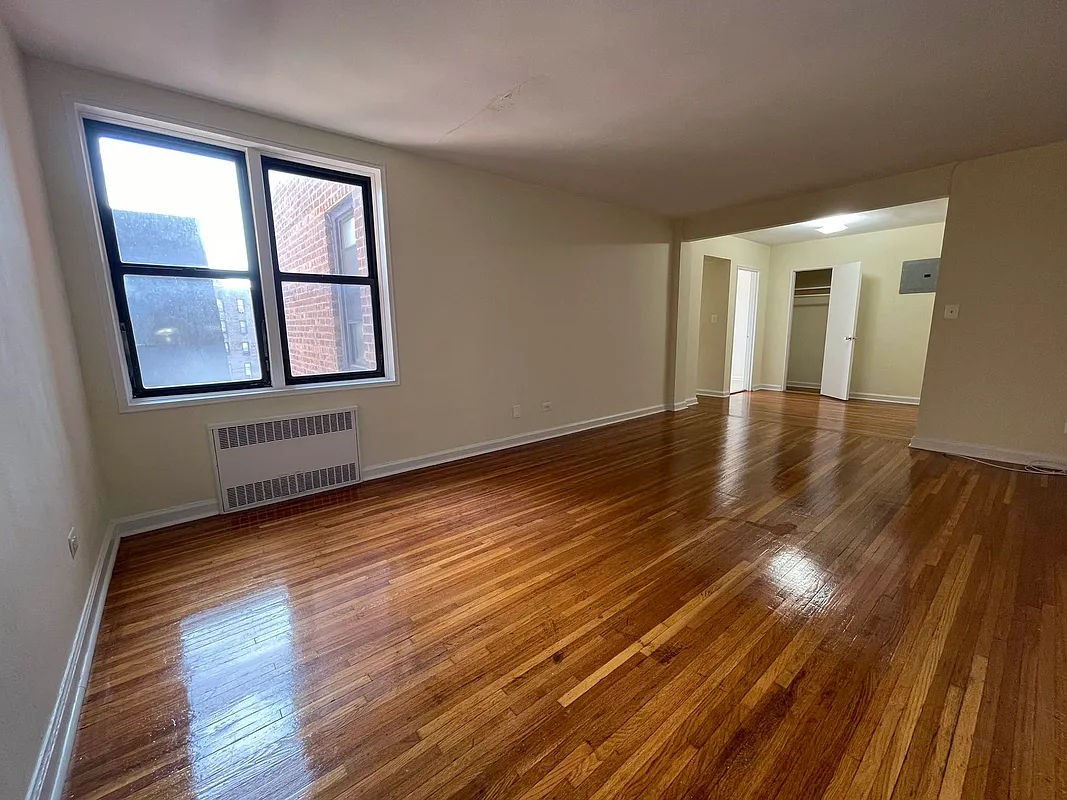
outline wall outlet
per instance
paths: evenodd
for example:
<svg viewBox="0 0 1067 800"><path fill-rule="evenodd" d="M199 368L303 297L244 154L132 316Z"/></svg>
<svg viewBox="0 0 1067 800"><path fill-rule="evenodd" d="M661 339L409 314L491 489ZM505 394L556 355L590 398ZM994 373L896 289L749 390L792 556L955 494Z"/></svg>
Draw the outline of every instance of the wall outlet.
<svg viewBox="0 0 1067 800"><path fill-rule="evenodd" d="M548 412L552 410L552 405L551 401L543 401L541 405L541 410L544 412Z"/></svg>
<svg viewBox="0 0 1067 800"><path fill-rule="evenodd" d="M79 545L78 539L75 533L75 529L73 526L69 532L67 538L68 549L73 559L76 555Z"/></svg>
<svg viewBox="0 0 1067 800"><path fill-rule="evenodd" d="M944 307L944 318L951 320L958 319L959 315L959 310L960 308L958 304L949 304Z"/></svg>
<svg viewBox="0 0 1067 800"><path fill-rule="evenodd" d="M512 406L512 416L517 419L521 417L521 405L516 404Z"/></svg>

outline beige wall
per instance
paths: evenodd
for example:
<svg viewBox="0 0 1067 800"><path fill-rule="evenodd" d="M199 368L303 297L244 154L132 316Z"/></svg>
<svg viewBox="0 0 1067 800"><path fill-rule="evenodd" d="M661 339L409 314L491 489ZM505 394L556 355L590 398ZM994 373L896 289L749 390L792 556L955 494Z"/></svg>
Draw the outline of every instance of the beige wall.
<svg viewBox="0 0 1067 800"><path fill-rule="evenodd" d="M54 704L103 537L88 420L64 294L45 205L17 52L5 29L0 25L0 344L0 512L0 770L0 798L24 797ZM67 550L66 535L73 525L82 545L73 561Z"/></svg>
<svg viewBox="0 0 1067 800"><path fill-rule="evenodd" d="M834 213L868 210L949 195L950 205L944 233L941 270L922 389L917 443L1024 460L1029 454L1067 460L1067 372L1062 363L1067 336L1067 274L1063 256L1067 246L1067 141L819 192L706 212L681 221L680 236L685 239L786 224ZM773 349L764 348L763 383L775 372L781 377L784 364L766 363ZM959 320L943 320L943 305L956 302L961 306Z"/></svg>
<svg viewBox="0 0 1067 800"><path fill-rule="evenodd" d="M853 393L915 400L921 393L934 294L899 294L901 263L905 260L938 257L945 225L938 223L892 230L775 246L771 250L770 290L764 342L764 382L781 386L785 381L785 362L791 270L829 266L855 261L861 262L862 280L851 388Z"/></svg>
<svg viewBox="0 0 1067 800"><path fill-rule="evenodd" d="M358 403L364 464L372 466L456 447L662 404L667 377L668 250L672 231L665 219L474 171L125 80L31 59L27 72L61 258L68 287L93 422L112 515L127 515L213 498L214 490L205 425ZM111 330L98 280L100 264L82 164L70 110L71 98L178 120L338 157L375 162L385 167L400 385L120 414L106 347ZM522 403L523 417L512 420L513 403ZM554 403L551 413L539 410L543 399Z"/></svg>
<svg viewBox="0 0 1067 800"><path fill-rule="evenodd" d="M680 335L687 343L687 379L685 383L686 397L691 397L698 391L725 392L729 387L729 370L725 355L732 350L734 290L738 266L753 269L760 273L757 307L757 319L753 377L754 384L761 383L763 342L771 248L733 235L682 243L681 266L683 276L689 274L690 299L698 298L702 301L695 304ZM724 300L721 283L706 295L701 283L707 271L706 256L730 262L729 281ZM726 302L727 314L719 314L717 323L710 323L710 316ZM715 362L721 367L716 371Z"/></svg>
<svg viewBox="0 0 1067 800"><path fill-rule="evenodd" d="M698 339L695 383L697 392L720 392L727 388L724 375L724 365L728 360L728 336L727 326L732 304L732 284L735 273L730 260L713 256L704 256L702 261L700 302L698 312Z"/></svg>
<svg viewBox="0 0 1067 800"><path fill-rule="evenodd" d="M1051 145L960 163L954 176L942 256L941 271L917 437L1067 459L1067 364L1067 141ZM945 320L941 311L945 304L960 304L958 320Z"/></svg>

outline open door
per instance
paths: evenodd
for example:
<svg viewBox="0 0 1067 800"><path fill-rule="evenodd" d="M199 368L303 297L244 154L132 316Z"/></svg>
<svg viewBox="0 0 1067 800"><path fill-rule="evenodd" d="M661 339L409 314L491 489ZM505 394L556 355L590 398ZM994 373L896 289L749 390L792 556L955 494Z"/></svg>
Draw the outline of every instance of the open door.
<svg viewBox="0 0 1067 800"><path fill-rule="evenodd" d="M739 267L737 271L734 311L734 321L730 379L730 392L751 391L758 290L759 271Z"/></svg>
<svg viewBox="0 0 1067 800"><path fill-rule="evenodd" d="M861 285L861 270L859 261L835 266L832 273L821 384L821 394L843 400L849 399L850 382Z"/></svg>

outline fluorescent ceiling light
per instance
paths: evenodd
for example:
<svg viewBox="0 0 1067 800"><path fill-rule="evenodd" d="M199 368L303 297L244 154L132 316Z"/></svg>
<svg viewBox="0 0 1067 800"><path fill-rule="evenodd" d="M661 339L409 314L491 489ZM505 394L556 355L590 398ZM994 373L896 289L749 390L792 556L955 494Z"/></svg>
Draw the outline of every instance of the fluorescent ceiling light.
<svg viewBox="0 0 1067 800"><path fill-rule="evenodd" d="M847 224L861 218L862 214L849 214L817 219L806 224L817 229L820 233L827 234L836 233L846 230L848 226Z"/></svg>
<svg viewBox="0 0 1067 800"><path fill-rule="evenodd" d="M821 233L826 234L830 234L846 230L847 226L841 223L829 223L816 229Z"/></svg>

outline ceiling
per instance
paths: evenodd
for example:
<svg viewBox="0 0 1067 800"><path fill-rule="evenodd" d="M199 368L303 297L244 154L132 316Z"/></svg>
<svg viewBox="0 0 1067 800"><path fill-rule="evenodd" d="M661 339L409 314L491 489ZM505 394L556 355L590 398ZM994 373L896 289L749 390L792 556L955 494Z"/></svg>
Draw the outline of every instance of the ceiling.
<svg viewBox="0 0 1067 800"><path fill-rule="evenodd" d="M819 232L814 221L805 222L738 234L739 237L770 246L845 236L941 222L945 222L948 205L947 198L846 215L847 219L841 220L847 229L827 234Z"/></svg>
<svg viewBox="0 0 1067 800"><path fill-rule="evenodd" d="M674 215L831 186L1067 137L1067 3L1057 0L1020 0L1014 3L966 0L713 0L440 0L299 0L0 0L0 12L25 50L48 57L122 75L589 196Z"/></svg>

